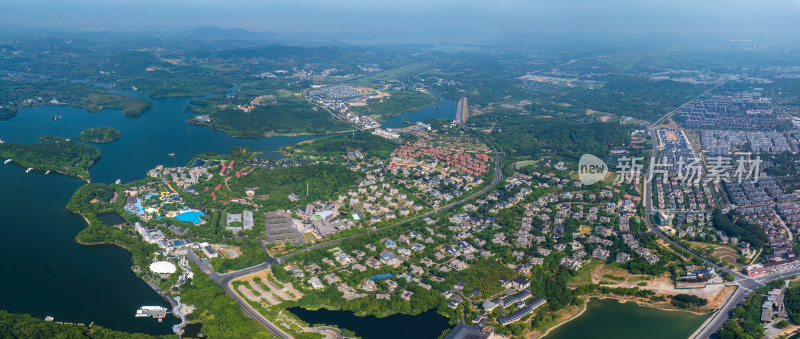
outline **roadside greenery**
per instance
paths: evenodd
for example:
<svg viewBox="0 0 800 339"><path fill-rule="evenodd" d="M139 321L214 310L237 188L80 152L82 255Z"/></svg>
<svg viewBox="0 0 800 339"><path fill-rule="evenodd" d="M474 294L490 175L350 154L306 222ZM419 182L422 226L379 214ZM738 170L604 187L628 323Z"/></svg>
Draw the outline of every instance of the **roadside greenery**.
<svg viewBox="0 0 800 339"><path fill-rule="evenodd" d="M792 288L787 288L784 293L784 306L786 307L787 313L792 322L796 324L800 323L800 287L796 287Z"/></svg>
<svg viewBox="0 0 800 339"><path fill-rule="evenodd" d="M247 317L241 310L237 302L225 293L222 287L217 284L196 266L192 264L194 276L191 282L184 285L181 289L181 301L197 308L186 318L191 322L202 322L203 330L209 338L272 338L258 322Z"/></svg>

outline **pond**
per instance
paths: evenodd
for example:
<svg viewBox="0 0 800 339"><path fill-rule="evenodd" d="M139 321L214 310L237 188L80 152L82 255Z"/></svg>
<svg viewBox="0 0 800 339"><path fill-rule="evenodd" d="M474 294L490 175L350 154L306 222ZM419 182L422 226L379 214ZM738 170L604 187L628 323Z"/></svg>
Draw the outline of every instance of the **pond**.
<svg viewBox="0 0 800 339"><path fill-rule="evenodd" d="M592 299L588 302L587 311L577 318L552 331L546 338L551 339L564 339L581 338L604 339L633 338L661 339L688 338L705 320L708 315L697 315L688 312L664 310L642 306L632 302L621 303L612 299Z"/></svg>
<svg viewBox="0 0 800 339"><path fill-rule="evenodd" d="M447 318L437 314L435 310L431 310L415 315L397 314L382 318L378 318L370 316L360 317L351 312L345 311L334 311L325 309L313 310L296 307L287 309L304 321L312 325L317 324L325 324L352 331L358 336L364 339L377 339L436 338L444 331L450 329Z"/></svg>

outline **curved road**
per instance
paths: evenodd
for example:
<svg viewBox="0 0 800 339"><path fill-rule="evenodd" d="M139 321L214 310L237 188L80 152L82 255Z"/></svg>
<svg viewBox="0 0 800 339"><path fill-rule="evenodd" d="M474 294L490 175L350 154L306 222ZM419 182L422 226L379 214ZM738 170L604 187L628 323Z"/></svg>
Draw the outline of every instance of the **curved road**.
<svg viewBox="0 0 800 339"><path fill-rule="evenodd" d="M653 223L652 192L652 185L648 182L644 183L645 220L650 232L655 234L665 241L678 247L714 267L717 271L728 273L736 277L732 284L738 286L737 290L717 309L705 323L692 334L691 338L708 338L721 329L729 318L733 308L745 299L756 289L771 281L784 278L791 275L800 274L800 268L769 275L753 278L713 263L700 254L667 236ZM666 114L648 127L648 131L653 141L653 147L652 158L657 158L658 154L656 127L668 118L676 111L690 102L711 91L726 82L722 81L713 87L672 111ZM652 168L648 168L645 178L650 178Z"/></svg>
<svg viewBox="0 0 800 339"><path fill-rule="evenodd" d="M289 334L273 324L256 310L252 306L230 287L230 283L238 278L265 270L270 267L270 262L277 263L298 254L360 236L392 227L399 226L418 219L427 217L435 213L452 208L487 192L499 184L502 179L501 160L501 153L495 150L496 159L495 166L495 174L492 183L483 189L464 198L421 215L368 232L345 237L318 244L278 258L272 258L267 262L240 270L222 274L215 272L209 263L200 260L193 251L188 251L186 257L197 265L215 282L221 285L226 293L239 303L241 309L247 316L261 323L272 335L285 339L292 338ZM337 339L343 338L341 332L337 329L328 326L314 328L317 333L326 332L333 333Z"/></svg>
<svg viewBox="0 0 800 339"><path fill-rule="evenodd" d="M444 206L438 208L421 215L377 229L371 230L367 232L340 238L319 244L276 258L278 263L298 254L310 251L318 248L323 247L349 239L357 237L374 232L405 224L418 219L427 217L431 215L454 207L472 199L485 193L497 186L502 179L501 160L501 153L495 150L496 159L495 170L495 174L492 183L483 189L464 198Z"/></svg>

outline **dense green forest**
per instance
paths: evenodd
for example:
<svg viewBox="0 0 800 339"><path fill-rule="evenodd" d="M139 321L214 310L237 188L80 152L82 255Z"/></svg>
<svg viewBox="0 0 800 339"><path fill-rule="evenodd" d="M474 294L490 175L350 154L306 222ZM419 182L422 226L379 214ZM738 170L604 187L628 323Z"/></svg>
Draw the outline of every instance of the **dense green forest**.
<svg viewBox="0 0 800 339"><path fill-rule="evenodd" d="M701 298L694 295L684 294L678 294L671 297L671 304L679 308L686 309L693 309L704 306L708 303L708 299Z"/></svg>
<svg viewBox="0 0 800 339"><path fill-rule="evenodd" d="M162 67L145 73L145 67L140 66L141 74L123 78L116 81L117 87L128 88L136 88L154 98L158 98L204 96L208 94L221 94L227 92L233 84L226 76L202 67L193 66L176 68Z"/></svg>
<svg viewBox="0 0 800 339"><path fill-rule="evenodd" d="M337 134L316 139L311 142L294 145L285 147L288 150L293 150L311 155L318 155L343 154L347 152L359 150L363 155L371 155L383 158L387 158L399 143L386 138L374 135L369 132L360 131L353 134L347 133Z"/></svg>
<svg viewBox="0 0 800 339"><path fill-rule="evenodd" d="M153 106L149 100L136 99L123 95L108 92L105 88L86 83L80 83L58 80L28 80L12 81L0 79L0 105L5 106L6 116L12 110L22 106L42 104L48 104L54 99L59 103L67 104L74 107L85 109L90 112L99 112L105 109L121 109L126 116L140 116Z"/></svg>
<svg viewBox="0 0 800 339"><path fill-rule="evenodd" d="M275 135L320 134L344 130L352 126L334 119L326 110L314 107L299 99L282 99L275 103L257 106L249 113L231 108L212 110L210 127L223 131L235 137L254 138Z"/></svg>
<svg viewBox="0 0 800 339"><path fill-rule="evenodd" d="M93 146L85 145L75 140L49 136L42 136L40 142L30 145L7 143L0 144L0 158L9 158L22 167L29 167L39 171L49 170L71 176L75 176L84 179L89 179L89 169L101 156L100 151Z"/></svg>
<svg viewBox="0 0 800 339"><path fill-rule="evenodd" d="M503 278L510 279L514 279L520 274L498 261L479 261L479 262L462 271L456 271L450 279L452 282L461 281L465 281L466 285L465 290L479 289L482 296L492 296L502 291L503 287L498 284L498 281Z"/></svg>
<svg viewBox="0 0 800 339"><path fill-rule="evenodd" d="M787 288L784 293L784 305L786 309L788 315L792 322L796 324L800 323L800 287L795 287L791 288Z"/></svg>
<svg viewBox="0 0 800 339"><path fill-rule="evenodd" d="M434 103L436 98L432 95L427 93L416 91L388 91L389 97L369 99L366 106L355 106L350 110L368 115L379 115L383 118L393 117L398 115L415 111Z"/></svg>
<svg viewBox="0 0 800 339"><path fill-rule="evenodd" d="M79 137L80 140L84 142L101 143L108 143L116 140L120 138L121 134L119 131L111 127L98 127L96 128L89 128L82 131Z"/></svg>
<svg viewBox="0 0 800 339"><path fill-rule="evenodd" d="M0 338L131 338L135 339L156 338L177 338L173 335L167 336L154 336L138 333L127 333L104 328L98 325L93 325L90 332L88 327L76 325L59 324L38 319L26 314L14 314L0 309Z"/></svg>
<svg viewBox="0 0 800 339"><path fill-rule="evenodd" d="M736 236L742 241L746 241L756 248L761 248L767 241L767 236L763 229L760 226L746 222L744 219L739 219L734 222L731 219L729 215L723 213L718 209L713 212L712 219L714 227L719 230L730 236Z"/></svg>
<svg viewBox="0 0 800 339"><path fill-rule="evenodd" d="M590 154L603 158L607 153L610 144L624 144L631 139L628 126L611 123L579 123L553 119L539 119L529 116L518 115L510 116L499 116L490 117L486 115L477 116L487 125L493 125L498 130L490 134L490 138L494 139L507 150L514 151L517 156L529 156L534 158L556 155L572 160L577 160L584 154Z"/></svg>
<svg viewBox="0 0 800 339"><path fill-rule="evenodd" d="M336 199L337 195L347 191L357 180L358 174L341 165L325 164L318 164L276 169L258 168L249 174L238 178L232 178L228 184L232 190L241 196L245 194L245 188L257 188L256 195L269 195L264 201L259 201L267 210L286 208L319 200ZM302 200L292 203L287 196L293 192L298 192ZM309 188L307 198L305 194L307 186Z"/></svg>

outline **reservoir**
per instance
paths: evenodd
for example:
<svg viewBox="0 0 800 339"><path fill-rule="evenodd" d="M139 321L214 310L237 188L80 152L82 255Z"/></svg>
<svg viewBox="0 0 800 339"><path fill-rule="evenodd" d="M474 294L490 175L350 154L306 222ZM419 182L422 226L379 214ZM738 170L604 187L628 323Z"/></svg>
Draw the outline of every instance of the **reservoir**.
<svg viewBox="0 0 800 339"><path fill-rule="evenodd" d="M661 339L687 338L703 323L708 316L679 311L669 311L648 307L640 306L632 302L621 303L613 299L591 299L588 303L588 308L582 315L554 330L544 338L551 339L592 338L597 339L636 338Z"/></svg>
<svg viewBox="0 0 800 339"><path fill-rule="evenodd" d="M347 329L354 332L358 336L365 339L376 339L435 338L444 331L450 329L447 318L437 314L435 310L430 310L415 316L401 314L397 314L382 318L370 317L358 317L351 312L343 311L333 311L324 309L314 310L308 310L303 308L295 307L288 310L310 325L319 324L332 325L338 328Z"/></svg>
<svg viewBox="0 0 800 339"><path fill-rule="evenodd" d="M0 256L4 258L4 279L0 279L0 309L18 313L27 313L41 319L49 315L57 321L91 323L118 330L154 334L172 334L171 326L180 320L170 316L161 323L149 318L133 318L137 308L146 305L168 306L167 302L132 272L130 256L126 250L113 246L80 246L73 237L86 226L83 219L66 211L65 207L73 192L86 182L58 175L29 173L12 164L0 165L0 216ZM208 152L227 153L231 146L247 146L253 151L270 151L283 146L311 139L316 136L273 137L256 139L236 139L207 127L188 125L185 120L193 115L186 110L188 98L153 99L137 92L113 90L138 98L149 98L154 107L139 118L125 117L120 110L106 110L99 113L89 113L82 109L60 106L39 106L19 109L17 117L0 122L0 139L13 143L36 143L43 134L75 139L83 129L94 127L113 127L121 132L121 139L110 143L95 145L102 153L102 157L90 171L93 182L113 183L117 178L125 182L144 178L148 170L158 165L183 166L196 154ZM441 109L424 108L424 117L455 118L455 105L450 101L436 103ZM405 115L412 122L418 121L413 112ZM55 114L64 117L54 121L50 116ZM116 218L109 215L106 221L113 223Z"/></svg>
<svg viewBox="0 0 800 339"><path fill-rule="evenodd" d="M457 109L456 103L446 99L437 93L431 91L431 93L437 97L437 101L430 105L416 111L386 119L381 125L382 128L396 128L408 126L404 119L412 123L429 119L434 119L443 118L453 120Z"/></svg>

